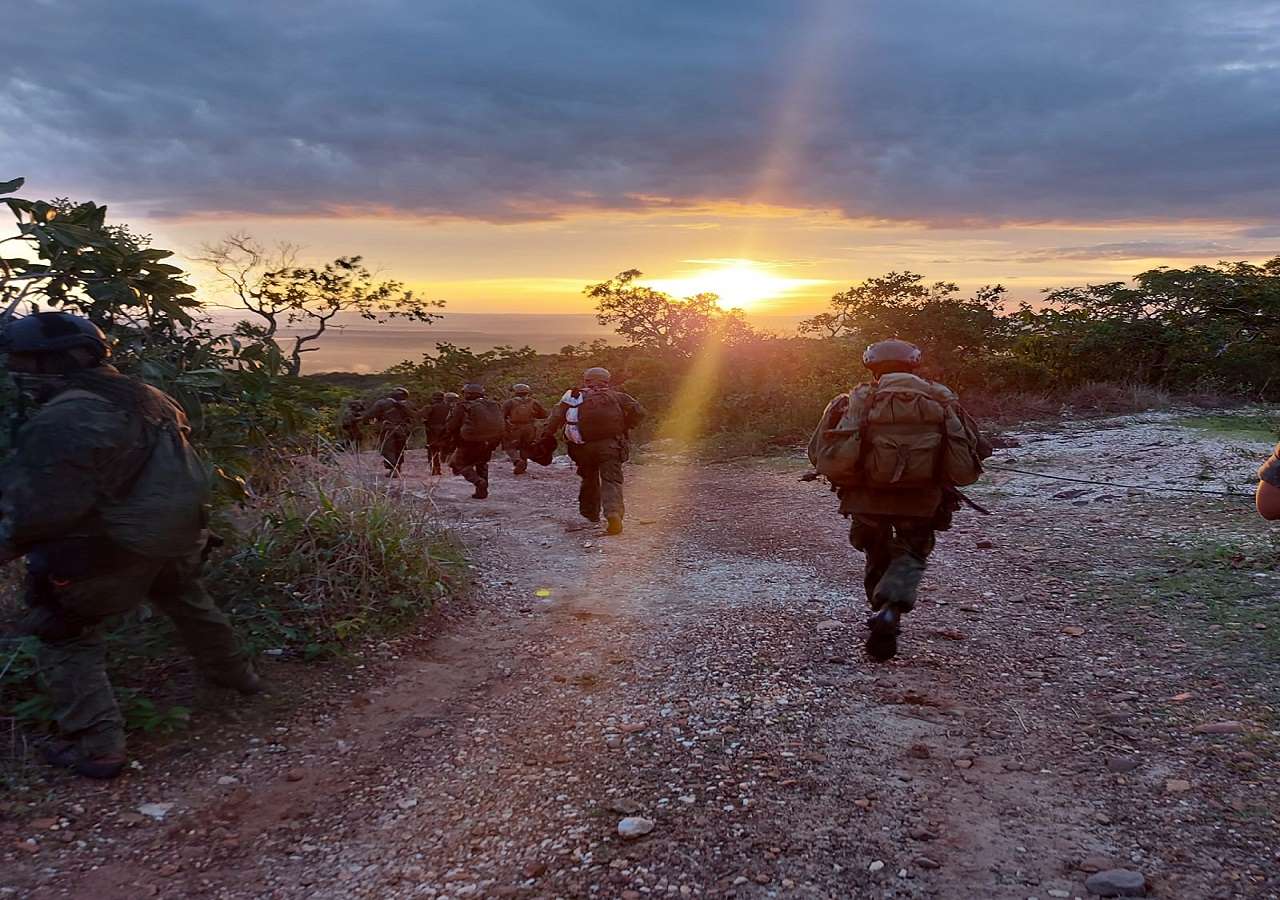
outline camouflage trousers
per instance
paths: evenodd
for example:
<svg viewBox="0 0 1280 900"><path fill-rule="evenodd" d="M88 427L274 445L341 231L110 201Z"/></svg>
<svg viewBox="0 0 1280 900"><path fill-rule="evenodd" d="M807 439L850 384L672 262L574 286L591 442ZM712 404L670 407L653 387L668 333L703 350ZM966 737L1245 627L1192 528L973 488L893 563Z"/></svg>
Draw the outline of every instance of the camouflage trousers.
<svg viewBox="0 0 1280 900"><path fill-rule="evenodd" d="M506 430L503 441L503 447L511 463L522 470L527 467L529 450L536 441L538 436L538 427L532 423L525 425L509 425Z"/></svg>
<svg viewBox="0 0 1280 900"><path fill-rule="evenodd" d="M932 519L854 515L850 533L850 543L866 555L864 583L867 597L874 611L890 604L904 613L914 608L919 585L927 566L927 559L935 545L935 532Z"/></svg>
<svg viewBox="0 0 1280 900"><path fill-rule="evenodd" d="M622 518L625 514L622 465L626 458L626 450L620 439L606 439L582 444L568 443L568 453L576 465L581 481L579 495L580 515L592 521L599 521L602 509L605 516Z"/></svg>
<svg viewBox="0 0 1280 900"><path fill-rule="evenodd" d="M450 460L450 465L454 474L460 476L477 487L487 487L489 478L489 463L499 442L478 442L459 440Z"/></svg>
<svg viewBox="0 0 1280 900"><path fill-rule="evenodd" d="M408 428L401 426L393 426L381 430L379 439L382 458L389 473L398 474L402 465L404 455L410 432Z"/></svg>
<svg viewBox="0 0 1280 900"><path fill-rule="evenodd" d="M155 560L128 554L105 572L66 582L55 581L51 589L42 592L42 602L53 602L72 625L54 639L42 639L37 659L41 676L55 704L55 719L64 736L77 744L82 756L116 755L125 749L124 722L106 671L106 635L109 617L135 609L144 602L168 616L201 671L215 680L234 683L243 681L251 667L234 634L227 618L208 595L201 580L202 558L199 551L179 560Z"/></svg>

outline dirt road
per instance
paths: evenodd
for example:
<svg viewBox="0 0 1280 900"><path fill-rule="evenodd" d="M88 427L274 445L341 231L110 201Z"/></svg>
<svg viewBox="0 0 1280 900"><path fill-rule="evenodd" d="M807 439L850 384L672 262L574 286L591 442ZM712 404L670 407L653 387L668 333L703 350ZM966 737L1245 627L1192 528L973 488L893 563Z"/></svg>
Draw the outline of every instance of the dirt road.
<svg viewBox="0 0 1280 900"><path fill-rule="evenodd" d="M147 759L144 772L103 787L61 781L47 801L0 832L0 894L42 897L879 897L1010 898L1084 897L1088 873L1117 866L1144 873L1153 897L1280 897L1275 578L1266 530L1241 502L1056 484L998 472L976 493L997 515L964 514L941 542L897 661L877 666L863 657L860 571L830 493L798 481L798 459L704 466L655 454L629 470L627 533L611 539L574 517L572 470L558 465L517 479L500 463L490 501L472 502L462 481L425 479L414 457L403 501L434 504L473 550L479 585L473 607L429 626L435 637L369 649L394 660L325 689L325 698L279 718L249 743L207 737L208 748ZM1128 481L1198 484L1245 480L1263 446L1155 419L1020 436L1022 447L1000 453L1002 464ZM628 816L652 822L648 835L624 840L617 827ZM1213 604L1198 578L1228 589ZM1206 482L1200 455L1219 461Z"/></svg>

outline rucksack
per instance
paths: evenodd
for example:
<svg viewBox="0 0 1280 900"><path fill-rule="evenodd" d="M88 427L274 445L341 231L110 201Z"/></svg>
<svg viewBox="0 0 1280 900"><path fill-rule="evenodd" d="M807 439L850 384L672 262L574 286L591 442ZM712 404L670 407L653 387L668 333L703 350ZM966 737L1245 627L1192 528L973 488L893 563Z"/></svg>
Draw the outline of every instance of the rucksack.
<svg viewBox="0 0 1280 900"><path fill-rule="evenodd" d="M889 373L873 385L861 385L850 393L836 398L826 410L812 441L812 461L819 472L837 486L860 486L883 490L908 489L947 484L962 486L974 483L982 473L977 430L964 418L956 396L947 388L909 373Z"/></svg>
<svg viewBox="0 0 1280 900"><path fill-rule="evenodd" d="M137 466L100 505L98 516L112 542L139 555L161 558L175 558L191 552L206 524L210 489L206 469L187 437L188 430L174 409L173 414L157 424L142 424ZM88 395L100 399L94 392L77 390L60 395L53 403Z"/></svg>
<svg viewBox="0 0 1280 900"><path fill-rule="evenodd" d="M534 400L528 396L523 398L514 398L508 418L512 425L527 425L533 423L535 419L534 410Z"/></svg>
<svg viewBox="0 0 1280 900"><path fill-rule="evenodd" d="M628 431L625 410L617 397L612 390L584 390L582 392L582 402L578 407L578 428L584 442L589 442L619 437Z"/></svg>
<svg viewBox="0 0 1280 900"><path fill-rule="evenodd" d="M463 440L480 443L501 440L505 429L502 408L496 401L486 398L479 398L471 401L466 401L463 422L460 429L460 435Z"/></svg>

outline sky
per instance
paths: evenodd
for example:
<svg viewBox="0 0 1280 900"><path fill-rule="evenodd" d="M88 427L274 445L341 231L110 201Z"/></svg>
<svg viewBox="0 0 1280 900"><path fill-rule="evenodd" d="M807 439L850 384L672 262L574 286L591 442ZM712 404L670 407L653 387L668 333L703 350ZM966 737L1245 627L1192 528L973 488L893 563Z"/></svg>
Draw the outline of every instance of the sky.
<svg viewBox="0 0 1280 900"><path fill-rule="evenodd" d="M817 312L831 294L869 276L905 269L968 286L1000 282L1027 300L1046 287L1122 279L1150 267L1280 256L1280 3L1270 0L1095 0L931 0L466 0L315 0L33 0L5 9L0 30L0 181L23 175L25 196L91 199L184 256L234 230L302 245L305 260L360 253L378 270L464 313L587 313L581 287L634 267L673 294L719 289L756 315L797 316Z"/></svg>

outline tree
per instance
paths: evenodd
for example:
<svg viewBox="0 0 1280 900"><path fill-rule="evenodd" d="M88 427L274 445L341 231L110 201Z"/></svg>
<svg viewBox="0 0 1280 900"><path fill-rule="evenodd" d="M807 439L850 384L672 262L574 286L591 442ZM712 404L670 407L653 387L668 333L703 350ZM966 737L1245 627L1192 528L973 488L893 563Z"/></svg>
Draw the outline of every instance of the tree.
<svg viewBox="0 0 1280 900"><path fill-rule="evenodd" d="M342 315L354 315L381 324L396 318L428 324L441 317L430 310L444 308L444 301L422 299L397 280L377 281L359 256L341 256L319 268L296 265L297 247L282 243L273 252L247 234L237 232L217 244L203 246L200 261L208 263L231 288L240 308L256 315L261 322L241 322L237 327L237 335L272 343L286 355L289 374L300 374L303 354L319 349L313 345L328 329L345 327L337 320ZM285 327L300 329L287 337L280 331ZM280 345L285 340L293 341L287 352Z"/></svg>
<svg viewBox="0 0 1280 900"><path fill-rule="evenodd" d="M926 368L956 378L956 373L975 371L975 360L988 360L1004 352L1009 341L1008 324L1002 310L1005 289L999 285L981 287L970 297L961 296L958 286L950 282L925 283L923 276L910 272L893 272L866 280L832 296L830 310L800 323L800 333L829 338L855 338L868 343L896 336L917 343L925 352Z"/></svg>
<svg viewBox="0 0 1280 900"><path fill-rule="evenodd" d="M666 294L635 283L643 273L631 268L604 282L587 286L583 292L596 301L597 321L601 324L611 326L630 346L683 357L690 357L710 339L731 346L739 345L758 337L746 320L740 309L726 310L720 308L716 294L703 293L679 301Z"/></svg>

